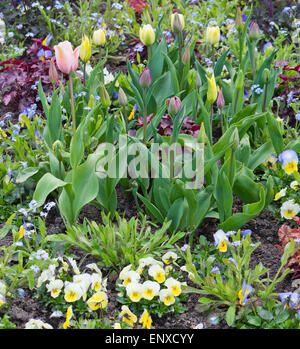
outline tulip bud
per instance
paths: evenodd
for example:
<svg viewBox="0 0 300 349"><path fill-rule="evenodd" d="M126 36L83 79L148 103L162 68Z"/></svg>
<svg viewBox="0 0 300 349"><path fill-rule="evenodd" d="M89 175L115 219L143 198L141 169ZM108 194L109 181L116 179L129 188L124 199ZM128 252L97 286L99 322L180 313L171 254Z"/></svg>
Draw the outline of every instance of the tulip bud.
<svg viewBox="0 0 300 349"><path fill-rule="evenodd" d="M218 94L217 101L217 106L220 110L221 109L225 106L224 96L223 95L222 88L221 88Z"/></svg>
<svg viewBox="0 0 300 349"><path fill-rule="evenodd" d="M249 33L248 34L250 41L254 42L258 41L261 35L261 32L257 23L255 22L251 22L249 29Z"/></svg>
<svg viewBox="0 0 300 349"><path fill-rule="evenodd" d="M205 35L205 38L206 42L212 45L214 45L218 43L220 39L220 30L218 26L213 26L215 27L207 27Z"/></svg>
<svg viewBox="0 0 300 349"><path fill-rule="evenodd" d="M199 142L205 144L207 141L207 137L204 124L202 121L201 126L198 134L198 138Z"/></svg>
<svg viewBox="0 0 300 349"><path fill-rule="evenodd" d="M91 94L88 102L88 107L92 109L93 108L95 107L96 103L95 104L95 99L93 94Z"/></svg>
<svg viewBox="0 0 300 349"><path fill-rule="evenodd" d="M263 83L266 84L267 84L269 80L270 72L268 68L266 68L263 70L262 79Z"/></svg>
<svg viewBox="0 0 300 349"><path fill-rule="evenodd" d="M81 60L85 63L89 61L91 56L92 48L92 44L90 40L89 40L87 36L84 36L82 40L82 42L80 48L80 53L79 53Z"/></svg>
<svg viewBox="0 0 300 349"><path fill-rule="evenodd" d="M106 34L104 30L100 29L99 29L93 33L93 41L95 45L99 46L103 46L106 42Z"/></svg>
<svg viewBox="0 0 300 349"><path fill-rule="evenodd" d="M149 68L145 68L141 74L139 78L139 84L144 88L146 88L150 86L152 82L152 78L150 69Z"/></svg>
<svg viewBox="0 0 300 349"><path fill-rule="evenodd" d="M181 14L175 13L171 15L171 27L173 32L178 32L183 30L185 25L184 16Z"/></svg>
<svg viewBox="0 0 300 349"><path fill-rule="evenodd" d="M212 104L216 101L217 97L217 86L216 86L214 74L212 74L211 78L209 78L207 77L208 88L207 93L207 98L210 103L211 104Z"/></svg>
<svg viewBox="0 0 300 349"><path fill-rule="evenodd" d="M126 95L123 89L120 86L119 93L119 104L124 107L128 104L128 100Z"/></svg>
<svg viewBox="0 0 300 349"><path fill-rule="evenodd" d="M235 22L235 26L238 32L241 32L243 29L243 19L241 10L238 6L237 13Z"/></svg>
<svg viewBox="0 0 300 349"><path fill-rule="evenodd" d="M146 46L152 46L155 41L155 33L151 25L149 24L145 25L144 24L142 28L140 28L140 41Z"/></svg>
<svg viewBox="0 0 300 349"><path fill-rule="evenodd" d="M107 108L111 105L111 101L108 93L105 87L101 81L100 83L100 97L102 105L106 108Z"/></svg>
<svg viewBox="0 0 300 349"><path fill-rule="evenodd" d="M62 154L62 152L64 149L62 142L59 140L57 140L53 143L52 148L52 149L54 153L59 161L63 161Z"/></svg>
<svg viewBox="0 0 300 349"><path fill-rule="evenodd" d="M55 66L54 59L53 57L50 62L49 71L49 79L52 84L55 84L58 80L58 73Z"/></svg>
<svg viewBox="0 0 300 349"><path fill-rule="evenodd" d="M182 107L182 103L181 101L178 97L174 96L170 98L168 102L168 112L172 118L174 116L181 110Z"/></svg>
<svg viewBox="0 0 300 349"><path fill-rule="evenodd" d="M234 151L235 150L236 150L239 145L239 135L238 130L239 129L235 128L231 136L230 142L232 141L234 142L232 147Z"/></svg>
<svg viewBox="0 0 300 349"><path fill-rule="evenodd" d="M199 73L198 72L197 70L196 75L195 84L197 89L200 89L202 85L202 81Z"/></svg>
<svg viewBox="0 0 300 349"><path fill-rule="evenodd" d="M190 51L190 46L189 44L186 48L182 57L182 60L183 64L188 64L190 61L190 56L191 58Z"/></svg>
<svg viewBox="0 0 300 349"><path fill-rule="evenodd" d="M235 83L236 90L237 89L241 90L243 89L244 79L244 75L242 70L239 70Z"/></svg>

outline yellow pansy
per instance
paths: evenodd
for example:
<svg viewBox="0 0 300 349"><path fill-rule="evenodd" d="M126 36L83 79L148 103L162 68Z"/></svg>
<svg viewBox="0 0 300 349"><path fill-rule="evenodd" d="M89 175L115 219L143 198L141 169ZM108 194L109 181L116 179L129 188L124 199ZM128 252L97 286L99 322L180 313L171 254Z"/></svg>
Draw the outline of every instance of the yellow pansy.
<svg viewBox="0 0 300 349"><path fill-rule="evenodd" d="M66 319L66 320L63 325L63 329L66 329L70 327L70 319L71 319L73 315L72 306L69 306L67 310Z"/></svg>
<svg viewBox="0 0 300 349"><path fill-rule="evenodd" d="M136 323L137 319L136 315L130 311L130 309L125 305L123 305L121 309L123 309L122 310L119 316L122 320L123 321L132 327L134 326L134 323Z"/></svg>
<svg viewBox="0 0 300 349"><path fill-rule="evenodd" d="M98 310L99 308L103 309L107 307L108 301L107 294L104 292L101 291L96 293L87 301L88 307L92 310Z"/></svg>
<svg viewBox="0 0 300 349"><path fill-rule="evenodd" d="M151 266L148 271L149 275L153 277L158 283L163 283L165 280L165 271L160 265L156 264L155 264Z"/></svg>
<svg viewBox="0 0 300 349"><path fill-rule="evenodd" d="M141 327L149 329L151 328L152 320L147 310L145 309L139 321L143 326Z"/></svg>
<svg viewBox="0 0 300 349"><path fill-rule="evenodd" d="M181 283L173 278L171 277L172 278L168 278L164 283L167 288L171 290L173 295L175 296L179 296L181 293Z"/></svg>

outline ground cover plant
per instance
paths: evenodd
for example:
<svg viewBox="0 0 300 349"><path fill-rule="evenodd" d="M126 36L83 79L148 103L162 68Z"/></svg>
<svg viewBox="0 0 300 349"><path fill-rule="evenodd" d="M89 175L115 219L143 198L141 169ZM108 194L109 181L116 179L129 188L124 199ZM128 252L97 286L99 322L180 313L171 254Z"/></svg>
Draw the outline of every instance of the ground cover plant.
<svg viewBox="0 0 300 349"><path fill-rule="evenodd" d="M299 107L299 9L295 1L272 2L135 0L115 1L30 1L20 0L0 4L0 289L0 329L207 329L299 329L300 318L299 249L300 238ZM263 15L267 12L273 21L267 27Z"/></svg>

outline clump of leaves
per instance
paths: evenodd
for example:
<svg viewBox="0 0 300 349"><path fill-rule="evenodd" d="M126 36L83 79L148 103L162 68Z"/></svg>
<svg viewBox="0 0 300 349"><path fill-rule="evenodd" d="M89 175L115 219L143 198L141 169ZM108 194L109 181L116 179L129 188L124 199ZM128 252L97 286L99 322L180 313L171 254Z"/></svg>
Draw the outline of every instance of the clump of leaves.
<svg viewBox="0 0 300 349"><path fill-rule="evenodd" d="M49 51L53 51L53 49L42 44L42 39L33 39L34 42L30 48L26 51L27 55L26 60L17 59L17 60L10 59L2 62L0 64L3 68L0 71L0 80L1 98L4 105L9 106L15 105L20 113L27 107L36 102L37 95L37 84L40 78L43 85L45 93L50 92L51 86L48 74L49 70L50 58L46 58L40 59L37 54L41 49Z"/></svg>
<svg viewBox="0 0 300 349"><path fill-rule="evenodd" d="M279 112L280 117L286 119L287 116L290 116L290 121L292 121L292 125L294 124L296 111L296 103L297 97L300 93L300 64L291 67L291 63L287 61L275 61L275 67L277 68L282 67L282 74L278 75L281 80L277 88L277 99L280 101ZM295 108L292 106L295 105Z"/></svg>
<svg viewBox="0 0 300 349"><path fill-rule="evenodd" d="M160 122L157 127L157 130L160 135L165 136L171 136L173 131L173 121L169 114L167 114L162 117ZM193 120L189 117L185 117L183 121L182 126L180 132L182 134L186 134L190 135L194 137L197 137L200 129L200 125L197 125L194 120ZM138 126L143 127L143 118L139 118L137 125ZM147 117L147 124L149 124L150 123L153 116L153 114L151 114L151 115Z"/></svg>
<svg viewBox="0 0 300 349"><path fill-rule="evenodd" d="M300 242L300 227L295 228L291 228L291 227L285 224L279 228L278 235L281 245L276 245L277 249L278 247L282 254L283 253L285 246L289 243L292 238L296 242ZM300 249L299 249L293 253L289 259L286 268L289 268L294 270L294 274L293 278L296 278L300 276ZM296 216L295 220L299 225L300 221Z"/></svg>

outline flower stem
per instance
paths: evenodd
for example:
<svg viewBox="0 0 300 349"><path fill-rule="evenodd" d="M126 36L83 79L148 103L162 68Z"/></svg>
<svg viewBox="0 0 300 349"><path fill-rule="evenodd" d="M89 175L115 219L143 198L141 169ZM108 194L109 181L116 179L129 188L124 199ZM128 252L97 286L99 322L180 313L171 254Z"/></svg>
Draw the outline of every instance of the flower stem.
<svg viewBox="0 0 300 349"><path fill-rule="evenodd" d="M84 62L83 71L83 85L86 86L86 62Z"/></svg>
<svg viewBox="0 0 300 349"><path fill-rule="evenodd" d="M143 99L144 105L143 122L143 142L146 146L147 138L147 111L146 98L146 94L147 90L145 87L143 90Z"/></svg>
<svg viewBox="0 0 300 349"><path fill-rule="evenodd" d="M74 148L76 151L76 120L75 107L74 96L73 85L72 76L71 74L69 75L70 87L71 104L72 120L73 135L72 139ZM75 150L74 155L76 157L76 152ZM77 164L76 158L74 163Z"/></svg>
<svg viewBox="0 0 300 349"><path fill-rule="evenodd" d="M266 108L267 95L268 89L268 83L265 84L264 97L262 109L262 112L265 112Z"/></svg>

